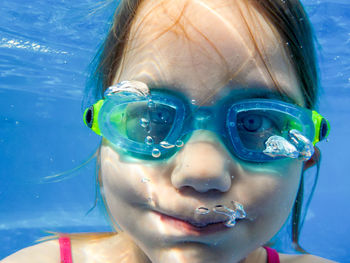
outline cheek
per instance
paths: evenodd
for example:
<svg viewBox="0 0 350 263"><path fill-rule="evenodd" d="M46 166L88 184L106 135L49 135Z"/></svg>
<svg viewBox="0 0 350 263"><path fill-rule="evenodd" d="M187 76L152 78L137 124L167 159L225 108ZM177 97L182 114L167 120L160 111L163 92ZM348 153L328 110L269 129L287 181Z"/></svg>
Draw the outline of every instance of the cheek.
<svg viewBox="0 0 350 263"><path fill-rule="evenodd" d="M147 206L148 204L156 199L155 197L159 191L159 184L165 184L164 180L160 180L165 176L161 176L167 173L168 166L155 164L146 165L138 163L136 160L123 160L120 155L108 146L102 146L101 151L101 176L103 188L103 193L110 211L114 215L118 213L114 211L117 211L128 209L136 205Z"/></svg>
<svg viewBox="0 0 350 263"><path fill-rule="evenodd" d="M106 200L109 205L113 200L124 201L126 200L135 201L143 197L146 190L144 186L144 178L147 178L147 171L135 165L125 163L121 160L119 155L113 150L107 146L103 146L101 149L101 174L104 193Z"/></svg>
<svg viewBox="0 0 350 263"><path fill-rule="evenodd" d="M287 218L292 208L300 182L300 177L302 165L300 161L293 160L279 165L278 170L274 169L274 171L259 173L255 171L246 171L246 176L239 182L240 186L237 192L241 200L244 200L247 205L247 212L250 219L255 221L255 227L252 228L252 231L261 231L263 228L266 232L270 227L270 233L274 233L279 230Z"/></svg>

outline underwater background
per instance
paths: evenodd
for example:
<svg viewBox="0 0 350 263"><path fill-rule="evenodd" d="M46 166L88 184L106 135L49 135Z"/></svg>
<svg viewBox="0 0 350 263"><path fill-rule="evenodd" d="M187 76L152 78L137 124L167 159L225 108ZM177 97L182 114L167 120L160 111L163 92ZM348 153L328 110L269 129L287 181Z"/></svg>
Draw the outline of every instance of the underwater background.
<svg viewBox="0 0 350 263"><path fill-rule="evenodd" d="M37 239L48 235L45 231L72 232L111 231L99 202L95 207L96 193L95 160L89 162L81 168L65 175L56 183L54 179L42 180L46 177L68 171L86 162L96 151L100 139L84 126L82 119L82 99L91 61L110 26L109 22L119 1L73 0L1 0L0 5L0 245L0 259L22 248L33 244ZM316 32L322 89L320 93L319 110L331 123L331 133L328 142L322 142L319 146L323 154L318 184L306 215L299 242L308 252L341 262L350 262L350 190L350 0L303 0Z"/></svg>

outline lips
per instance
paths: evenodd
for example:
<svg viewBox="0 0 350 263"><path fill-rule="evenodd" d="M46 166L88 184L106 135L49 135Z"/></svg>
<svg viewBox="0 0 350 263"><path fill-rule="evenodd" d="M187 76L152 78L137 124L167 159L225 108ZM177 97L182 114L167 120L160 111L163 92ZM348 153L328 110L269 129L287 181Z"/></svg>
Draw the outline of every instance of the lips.
<svg viewBox="0 0 350 263"><path fill-rule="evenodd" d="M201 220L190 219L188 218L183 218L175 216L171 216L166 214L159 213L163 216L162 217L173 220L180 221L187 223L197 228L203 228L209 225L215 224L222 223L227 221L227 218L223 218L220 220L216 220L209 218L205 218Z"/></svg>
<svg viewBox="0 0 350 263"><path fill-rule="evenodd" d="M182 216L174 216L159 212L154 212L159 215L161 221L168 226L170 226L183 232L190 235L194 235L198 236L198 235L214 233L220 231L229 229L223 223L227 221L227 217L214 218L212 217L204 217L200 220L196 220L193 218L185 218Z"/></svg>

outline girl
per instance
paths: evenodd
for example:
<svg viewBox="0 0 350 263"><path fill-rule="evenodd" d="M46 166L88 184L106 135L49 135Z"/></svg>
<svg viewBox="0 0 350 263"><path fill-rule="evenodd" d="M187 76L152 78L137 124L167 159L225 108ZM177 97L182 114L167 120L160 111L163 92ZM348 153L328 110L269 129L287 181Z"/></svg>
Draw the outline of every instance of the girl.
<svg viewBox="0 0 350 263"><path fill-rule="evenodd" d="M95 76L98 81L94 93L98 101L84 112L85 124L103 137L98 156L100 167L99 177L106 208L116 228L116 233L65 236L27 248L7 258L3 262L129 262L331 262L312 255L284 255L264 246L280 229L292 211L294 244L298 250L298 233L304 171L319 160L319 152L313 145L327 136L329 128L326 120L313 110L317 93L317 74L310 25L301 5L297 0L175 0L144 1L132 0L121 2L101 53Z"/></svg>

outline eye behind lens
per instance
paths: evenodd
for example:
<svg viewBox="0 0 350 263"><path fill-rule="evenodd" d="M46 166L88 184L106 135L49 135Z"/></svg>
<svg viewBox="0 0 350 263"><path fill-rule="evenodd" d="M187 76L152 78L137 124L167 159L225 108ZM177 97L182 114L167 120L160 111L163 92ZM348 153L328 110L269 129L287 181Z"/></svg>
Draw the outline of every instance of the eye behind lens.
<svg viewBox="0 0 350 263"><path fill-rule="evenodd" d="M246 130L250 132L254 132L261 128L262 124L262 117L258 115L254 114L252 114L245 116L243 119L243 125Z"/></svg>

